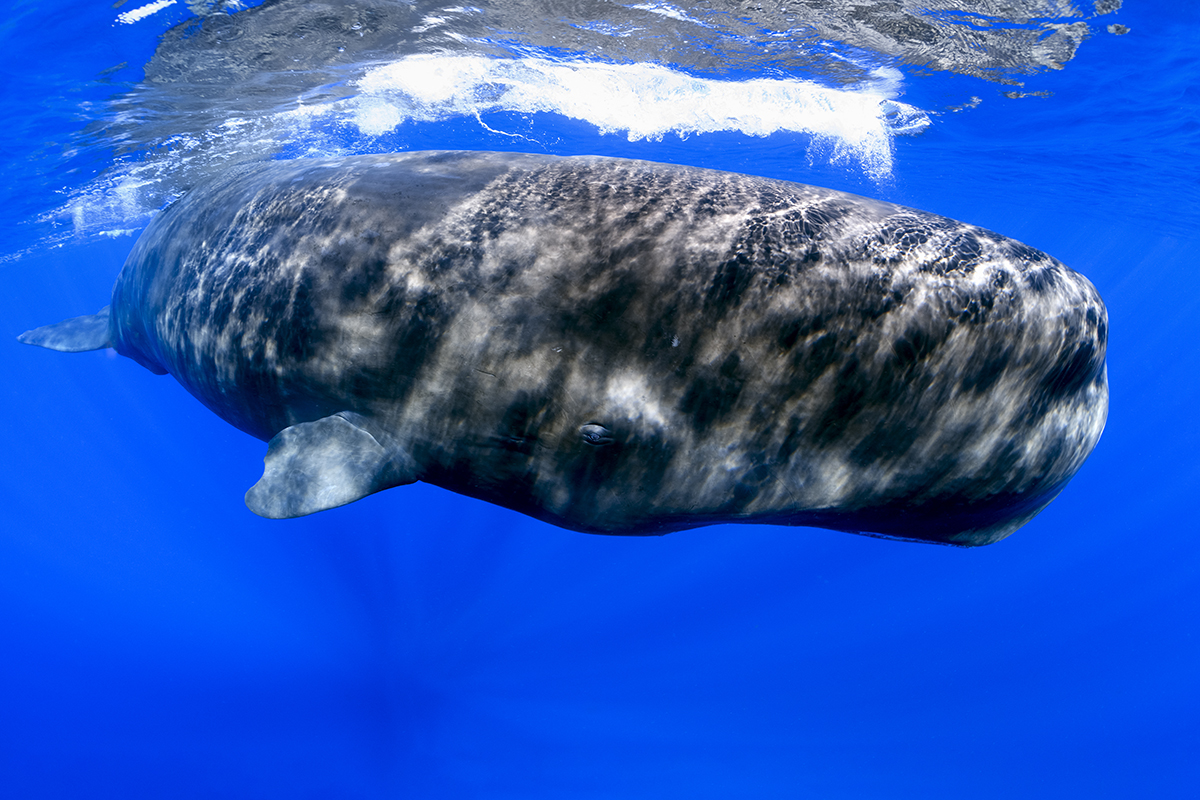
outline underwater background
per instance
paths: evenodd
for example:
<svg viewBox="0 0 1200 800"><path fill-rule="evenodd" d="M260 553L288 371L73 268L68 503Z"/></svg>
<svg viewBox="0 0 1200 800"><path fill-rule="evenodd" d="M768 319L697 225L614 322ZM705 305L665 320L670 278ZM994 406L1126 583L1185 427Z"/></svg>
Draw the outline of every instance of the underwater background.
<svg viewBox="0 0 1200 800"><path fill-rule="evenodd" d="M1196 797L1200 787L1200 422L1200 6L1164 0L890 0L660 3L498 0L470 6L390 0L261 3L7 0L1 26L3 177L0 193L0 667L0 796L16 798L1059 798ZM249 160L435 148L615 155L738 171L849 190L975 223L1044 250L1091 278L1109 305L1111 410L1100 445L1058 500L1006 541L972 550L889 541L814 529L725 525L642 539L580 535L420 483L296 521L260 520L243 506L243 492L260 477L265 445L223 423L175 384L107 351L67 356L17 344L19 332L103 307L128 250L151 216L198 181Z"/></svg>

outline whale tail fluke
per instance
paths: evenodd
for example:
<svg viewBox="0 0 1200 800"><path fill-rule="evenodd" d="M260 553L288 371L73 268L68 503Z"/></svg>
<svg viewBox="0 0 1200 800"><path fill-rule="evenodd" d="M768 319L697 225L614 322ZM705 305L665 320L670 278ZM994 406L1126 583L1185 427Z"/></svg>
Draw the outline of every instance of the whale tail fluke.
<svg viewBox="0 0 1200 800"><path fill-rule="evenodd" d="M63 352L83 352L103 349L112 347L109 328L110 307L106 306L95 314L71 318L54 324L33 329L18 336L20 342Z"/></svg>
<svg viewBox="0 0 1200 800"><path fill-rule="evenodd" d="M269 442L263 477L246 493L245 501L249 509L260 516L273 519L295 518L347 504L384 489L415 482L418 478L415 462L405 451L394 446L385 447L377 437L388 439L379 431L371 432L372 425L362 416L351 412L341 412L315 421L297 424L284 429Z"/></svg>

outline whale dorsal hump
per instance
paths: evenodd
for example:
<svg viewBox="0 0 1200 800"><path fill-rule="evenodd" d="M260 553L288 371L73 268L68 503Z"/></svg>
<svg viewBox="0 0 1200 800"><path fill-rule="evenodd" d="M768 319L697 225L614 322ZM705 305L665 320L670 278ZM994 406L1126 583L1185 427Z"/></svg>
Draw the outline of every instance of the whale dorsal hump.
<svg viewBox="0 0 1200 800"><path fill-rule="evenodd" d="M54 324L40 327L21 334L18 338L19 342L64 352L81 352L104 349L111 347L109 328L110 307L106 306L95 314L70 318Z"/></svg>
<svg viewBox="0 0 1200 800"><path fill-rule="evenodd" d="M371 427L365 418L352 412L341 412L315 421L296 424L283 430L269 442L263 477L246 493L245 501L250 510L263 517L277 519L298 517L347 504L384 489L415 482L417 478L416 464L406 451L394 446L386 447L367 429Z"/></svg>

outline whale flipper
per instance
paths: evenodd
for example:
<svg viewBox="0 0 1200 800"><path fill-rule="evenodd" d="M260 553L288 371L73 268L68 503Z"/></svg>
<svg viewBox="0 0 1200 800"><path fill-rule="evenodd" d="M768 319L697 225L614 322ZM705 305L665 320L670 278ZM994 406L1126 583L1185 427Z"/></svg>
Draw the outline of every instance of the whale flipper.
<svg viewBox="0 0 1200 800"><path fill-rule="evenodd" d="M269 443L263 477L246 493L245 502L249 509L260 516L273 519L294 518L347 504L384 489L415 482L417 478L416 464L406 452L398 448L386 448L366 427L366 419L351 412L342 412L318 420L294 425L279 432Z"/></svg>
<svg viewBox="0 0 1200 800"><path fill-rule="evenodd" d="M66 319L58 323L33 329L18 336L18 340L23 343L63 352L83 352L103 349L111 347L109 325L110 307L106 306L95 314Z"/></svg>

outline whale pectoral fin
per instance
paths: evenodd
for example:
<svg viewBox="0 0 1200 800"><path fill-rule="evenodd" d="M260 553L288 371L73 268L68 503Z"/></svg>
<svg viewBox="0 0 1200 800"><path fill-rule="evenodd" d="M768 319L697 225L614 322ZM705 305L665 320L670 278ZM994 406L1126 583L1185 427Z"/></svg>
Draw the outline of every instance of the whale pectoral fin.
<svg viewBox="0 0 1200 800"><path fill-rule="evenodd" d="M110 307L106 306L95 314L71 318L51 325L44 326L28 331L17 337L20 342L63 352L81 352L104 349L111 347L109 332Z"/></svg>
<svg viewBox="0 0 1200 800"><path fill-rule="evenodd" d="M312 422L302 423L284 429L269 442L263 477L246 493L245 501L250 510L261 516L275 519L294 518L347 504L384 489L415 482L417 478L416 464L408 454L399 448L385 448L375 436L361 425L365 420L357 414L342 412Z"/></svg>

